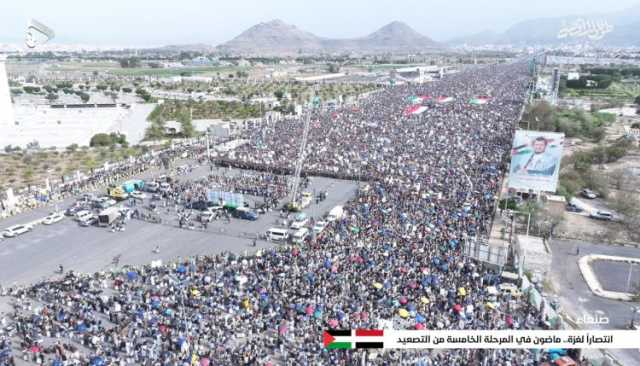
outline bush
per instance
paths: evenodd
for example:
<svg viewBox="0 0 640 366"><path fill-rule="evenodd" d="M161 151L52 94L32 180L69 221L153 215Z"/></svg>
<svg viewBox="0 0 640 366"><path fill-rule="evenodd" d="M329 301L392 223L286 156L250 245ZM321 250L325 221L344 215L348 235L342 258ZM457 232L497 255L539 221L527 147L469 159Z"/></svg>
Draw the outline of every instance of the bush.
<svg viewBox="0 0 640 366"><path fill-rule="evenodd" d="M126 140L126 136L124 134L110 133L112 134L100 133L95 135L91 138L90 145L92 147L113 147L117 144L121 145L125 147L129 145Z"/></svg>

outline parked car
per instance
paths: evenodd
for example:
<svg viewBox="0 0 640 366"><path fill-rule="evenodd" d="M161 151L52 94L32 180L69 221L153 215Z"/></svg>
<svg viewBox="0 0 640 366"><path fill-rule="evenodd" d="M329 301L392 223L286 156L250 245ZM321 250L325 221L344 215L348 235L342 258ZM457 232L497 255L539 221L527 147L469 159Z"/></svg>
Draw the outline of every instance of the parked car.
<svg viewBox="0 0 640 366"><path fill-rule="evenodd" d="M185 208L190 209L192 209L202 211L206 210L208 207L207 202L203 201L195 201L185 205Z"/></svg>
<svg viewBox="0 0 640 366"><path fill-rule="evenodd" d="M94 216L93 213L91 216L87 217L79 222L79 225L85 227L96 225L97 225L98 221L98 219L95 214Z"/></svg>
<svg viewBox="0 0 640 366"><path fill-rule="evenodd" d="M506 295L509 294L513 297L519 297L523 294L521 292L515 284L511 283L503 283L498 286L499 291L502 295Z"/></svg>
<svg viewBox="0 0 640 366"><path fill-rule="evenodd" d="M592 190L584 188L581 192L581 196L585 198L592 199L594 199L598 197L598 195L594 192Z"/></svg>
<svg viewBox="0 0 640 366"><path fill-rule="evenodd" d="M213 207L209 207L202 211L200 214L199 219L200 217L200 222L207 222L209 223L213 221L217 216L219 214L218 211L222 210L222 206L215 206Z"/></svg>
<svg viewBox="0 0 640 366"><path fill-rule="evenodd" d="M134 191L129 194L130 198L131 197L138 200L143 200L146 198L146 194L140 191Z"/></svg>
<svg viewBox="0 0 640 366"><path fill-rule="evenodd" d="M104 196L103 196L94 201L93 208L105 209L114 205L117 203L114 199Z"/></svg>
<svg viewBox="0 0 640 366"><path fill-rule="evenodd" d="M245 207L240 207L242 208L238 208L232 212L232 216L236 218L238 218L246 220L254 221L258 219L258 214Z"/></svg>
<svg viewBox="0 0 640 366"><path fill-rule="evenodd" d="M52 213L43 219L42 223L46 225L50 225L56 223L60 221L64 218L64 215L62 213L58 212L53 212L55 213Z"/></svg>
<svg viewBox="0 0 640 366"><path fill-rule="evenodd" d="M591 218L596 219L608 221L612 221L613 219L613 214L609 213L609 212L597 210L597 211L592 212L590 215Z"/></svg>
<svg viewBox="0 0 640 366"><path fill-rule="evenodd" d="M317 221L312 229L315 234L318 234L322 232L327 225L327 222L325 221Z"/></svg>
<svg viewBox="0 0 640 366"><path fill-rule="evenodd" d="M65 210L64 215L69 216L75 216L77 212L89 209L89 207L87 207L84 205L74 204Z"/></svg>
<svg viewBox="0 0 640 366"><path fill-rule="evenodd" d="M25 233L31 230L31 226L27 225L15 225L5 229L2 233L3 238L4 237L11 238Z"/></svg>
<svg viewBox="0 0 640 366"><path fill-rule="evenodd" d="M93 214L91 211L87 210L83 210L76 212L74 219L79 222L84 220L91 216L93 216Z"/></svg>
<svg viewBox="0 0 640 366"><path fill-rule="evenodd" d="M566 210L570 212L583 212L583 209L575 205L575 204L570 203L566 205Z"/></svg>
<svg viewBox="0 0 640 366"><path fill-rule="evenodd" d="M150 193L154 193L158 192L160 185L159 183L151 181L152 182L145 182L145 190Z"/></svg>

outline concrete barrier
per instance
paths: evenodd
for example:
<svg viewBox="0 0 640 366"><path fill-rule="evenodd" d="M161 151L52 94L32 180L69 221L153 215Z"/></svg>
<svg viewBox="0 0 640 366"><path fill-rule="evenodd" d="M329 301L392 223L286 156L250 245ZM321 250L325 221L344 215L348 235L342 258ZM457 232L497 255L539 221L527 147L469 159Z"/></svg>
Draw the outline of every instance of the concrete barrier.
<svg viewBox="0 0 640 366"><path fill-rule="evenodd" d="M615 262L640 264L640 259L614 256L592 254L582 257L578 262L578 264L583 277L587 283L587 284L593 293L598 296L610 299L624 301L633 301L633 294L624 292L607 291L602 286L592 268L591 263L598 260Z"/></svg>

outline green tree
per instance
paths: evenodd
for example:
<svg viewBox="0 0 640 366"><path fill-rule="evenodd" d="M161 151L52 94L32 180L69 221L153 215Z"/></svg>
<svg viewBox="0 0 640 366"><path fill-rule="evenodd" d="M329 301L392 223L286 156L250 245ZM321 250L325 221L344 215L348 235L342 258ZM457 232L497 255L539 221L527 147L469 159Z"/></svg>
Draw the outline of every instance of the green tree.
<svg viewBox="0 0 640 366"><path fill-rule="evenodd" d="M78 144L74 144L76 143L72 144L68 146L67 146L66 150L71 153L74 153L78 148Z"/></svg>
<svg viewBox="0 0 640 366"><path fill-rule="evenodd" d="M90 146L93 147L103 147L110 146L113 144L111 136L105 133L100 133L93 136L90 141Z"/></svg>
<svg viewBox="0 0 640 366"><path fill-rule="evenodd" d="M191 137L195 136L195 130L192 124L191 115L190 111L184 110L178 116L177 121L182 124L181 125L182 129L182 133L184 137Z"/></svg>

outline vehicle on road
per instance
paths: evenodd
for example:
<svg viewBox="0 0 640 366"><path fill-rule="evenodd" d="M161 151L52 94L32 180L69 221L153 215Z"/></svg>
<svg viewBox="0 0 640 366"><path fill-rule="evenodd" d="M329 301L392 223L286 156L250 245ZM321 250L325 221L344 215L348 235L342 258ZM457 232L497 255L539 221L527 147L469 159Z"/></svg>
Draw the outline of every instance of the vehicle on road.
<svg viewBox="0 0 640 366"><path fill-rule="evenodd" d="M74 220L79 222L84 220L92 216L93 216L93 212L92 212L88 210L82 210L75 213Z"/></svg>
<svg viewBox="0 0 640 366"><path fill-rule="evenodd" d="M503 283L498 286L499 292L503 295L510 295L513 297L519 297L523 294L521 292L515 284L511 283Z"/></svg>
<svg viewBox="0 0 640 366"><path fill-rule="evenodd" d="M298 244L302 244L309 235L309 231L308 229L303 227L304 228L301 228L295 232L294 233L291 238L292 243Z"/></svg>
<svg viewBox="0 0 640 366"><path fill-rule="evenodd" d="M156 182L152 181L150 182L146 182L145 186L145 190L150 193L154 193L158 192L159 188L160 188L160 184Z"/></svg>
<svg viewBox="0 0 640 366"><path fill-rule="evenodd" d="M303 214L297 216L295 220L291 225L291 229L296 230L298 230L304 227L308 224L309 220L307 216Z"/></svg>
<svg viewBox="0 0 640 366"><path fill-rule="evenodd" d="M169 183L165 182L161 183L159 188L159 192L163 193L167 193L171 191L171 186Z"/></svg>
<svg viewBox="0 0 640 366"><path fill-rule="evenodd" d="M223 209L222 206L217 206L209 207L202 211L200 214L199 219L200 217L200 222L205 222L209 223L213 221L219 214L219 211Z"/></svg>
<svg viewBox="0 0 640 366"><path fill-rule="evenodd" d="M320 221L316 222L312 229L312 230L315 234L319 234L324 230L327 225L327 222L325 221Z"/></svg>
<svg viewBox="0 0 640 366"><path fill-rule="evenodd" d="M287 241L289 237L289 233L287 229L281 228L272 228L267 231L267 239L272 241L285 242Z"/></svg>
<svg viewBox="0 0 640 366"><path fill-rule="evenodd" d="M600 220L611 221L614 219L613 214L606 211L596 210L598 211L595 211L590 214L590 218L596 219Z"/></svg>
<svg viewBox="0 0 640 366"><path fill-rule="evenodd" d="M48 216L43 219L42 223L46 225L50 225L56 223L60 221L64 218L64 215L60 212L55 212L48 215Z"/></svg>
<svg viewBox="0 0 640 366"><path fill-rule="evenodd" d="M131 197L138 200L143 200L146 198L146 194L140 191L134 191L129 194L130 198Z"/></svg>
<svg viewBox="0 0 640 366"><path fill-rule="evenodd" d="M89 216L79 221L79 225L85 227L96 225L98 222L98 218L93 214L90 215L92 216Z"/></svg>
<svg viewBox="0 0 640 366"><path fill-rule="evenodd" d="M69 216L75 216L77 212L84 210L88 210L90 209L89 205L83 204L78 204L76 203L65 210L64 215Z"/></svg>
<svg viewBox="0 0 640 366"><path fill-rule="evenodd" d="M244 207L239 207L232 212L233 217L251 221L256 221L258 218L258 214L248 208Z"/></svg>
<svg viewBox="0 0 640 366"><path fill-rule="evenodd" d="M107 188L107 194L113 199L117 201L121 201L127 199L129 195L122 187L112 187L114 186Z"/></svg>
<svg viewBox="0 0 640 366"><path fill-rule="evenodd" d="M194 202L188 203L184 208L191 209L202 211L206 210L208 207L207 202L203 201L196 201Z"/></svg>
<svg viewBox="0 0 640 366"><path fill-rule="evenodd" d="M98 215L98 226L105 227L110 225L120 217L121 217L120 208L118 207L111 207L101 211Z"/></svg>
<svg viewBox="0 0 640 366"><path fill-rule="evenodd" d="M596 193L589 189L585 188L580 193L582 197L589 199L594 199L598 197L598 196Z"/></svg>
<svg viewBox="0 0 640 366"><path fill-rule="evenodd" d="M22 234L26 233L32 229L30 225L23 224L25 225L16 225L6 228L2 233L2 237L12 238Z"/></svg>
<svg viewBox="0 0 640 366"><path fill-rule="evenodd" d="M96 200L94 202L93 206L94 208L105 209L114 205L117 203L115 200L106 196L102 196L104 197L100 197Z"/></svg>
<svg viewBox="0 0 640 366"><path fill-rule="evenodd" d="M583 212L584 210L576 205L571 203L568 203L566 206L566 210L570 212L577 212L575 213Z"/></svg>

